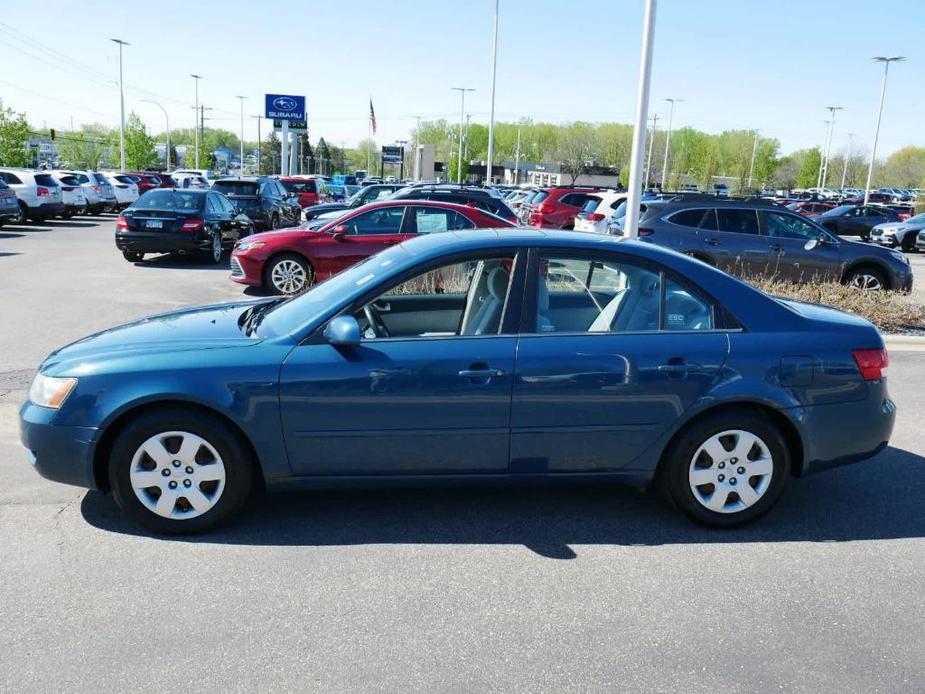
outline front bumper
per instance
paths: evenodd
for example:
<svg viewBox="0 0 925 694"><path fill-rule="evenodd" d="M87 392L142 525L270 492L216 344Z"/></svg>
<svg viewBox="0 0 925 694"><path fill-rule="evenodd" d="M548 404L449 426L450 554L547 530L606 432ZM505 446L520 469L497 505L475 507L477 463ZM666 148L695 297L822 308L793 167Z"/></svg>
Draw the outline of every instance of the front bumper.
<svg viewBox="0 0 925 694"><path fill-rule="evenodd" d="M37 406L27 400L20 409L20 440L28 451L31 465L43 478L58 482L93 489L98 487L93 471L93 454L99 430L95 428L70 426L57 426L52 423L57 410Z"/></svg>
<svg viewBox="0 0 925 694"><path fill-rule="evenodd" d="M230 260L231 272L230 279L235 282L252 286L262 286L263 282L262 275L263 265L263 261L252 258L242 254L238 255L232 253Z"/></svg>
<svg viewBox="0 0 925 694"><path fill-rule="evenodd" d="M118 249L122 251L149 253L164 253L184 251L196 251L210 248L210 240L202 236L198 233L194 234L161 232L129 232L127 233L115 233L115 243Z"/></svg>

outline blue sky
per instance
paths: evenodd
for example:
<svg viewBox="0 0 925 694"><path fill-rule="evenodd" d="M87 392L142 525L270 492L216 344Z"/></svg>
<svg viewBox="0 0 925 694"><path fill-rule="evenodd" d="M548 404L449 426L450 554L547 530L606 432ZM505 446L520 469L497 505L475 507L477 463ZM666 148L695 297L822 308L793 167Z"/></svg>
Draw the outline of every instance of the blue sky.
<svg viewBox="0 0 925 694"><path fill-rule="evenodd" d="M155 98L167 108L173 128L192 126L193 72L201 74L200 101L214 108L211 124L239 131L237 94L248 95L246 114L257 114L266 91L307 95L311 136L353 145L366 135L369 96L373 97L379 126L378 142L406 139L416 117L459 119L459 96L450 86L476 87L466 106L475 122L488 122L493 0L396 0L302 1L260 4L238 0L159 0L155 4L97 0L90 4L44 0L39 22L32 2L7 3L0 18L0 99L16 109L26 111L34 125L63 128L86 121L118 122L117 49L108 39L115 36L131 42L125 55L126 111L135 110L156 130L163 129L162 111L140 99ZM785 151L822 143L827 104L845 106L837 118L832 151L841 149L851 131L860 150L872 141L882 68L870 61L873 55L902 54L909 61L892 67L879 151L884 154L909 144L925 145L921 119L925 106L922 76L925 65L925 1L901 0L880 6L863 0L659 0L650 110L667 116L666 96L682 98L675 111L675 127L687 125L714 132L729 128L760 128L763 134L779 138ZM635 99L643 0L502 0L496 111L498 119L571 120L631 122ZM92 73L29 42L31 49L20 50L16 37L31 39L103 74ZM248 118L245 137L256 137L256 120ZM284 5L285 12L266 9Z"/></svg>

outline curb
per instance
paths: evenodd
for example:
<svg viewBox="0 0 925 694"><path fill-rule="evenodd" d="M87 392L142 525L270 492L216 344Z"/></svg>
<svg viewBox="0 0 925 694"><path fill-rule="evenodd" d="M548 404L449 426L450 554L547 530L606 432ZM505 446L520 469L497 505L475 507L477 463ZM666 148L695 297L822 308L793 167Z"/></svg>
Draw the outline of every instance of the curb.
<svg viewBox="0 0 925 694"><path fill-rule="evenodd" d="M925 336L893 335L883 335L886 348L890 351L925 352Z"/></svg>

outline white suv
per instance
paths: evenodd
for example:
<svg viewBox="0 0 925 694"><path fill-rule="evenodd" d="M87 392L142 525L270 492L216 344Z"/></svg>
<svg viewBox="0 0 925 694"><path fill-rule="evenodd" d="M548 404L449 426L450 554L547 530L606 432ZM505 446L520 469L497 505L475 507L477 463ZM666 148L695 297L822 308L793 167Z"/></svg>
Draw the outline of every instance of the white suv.
<svg viewBox="0 0 925 694"><path fill-rule="evenodd" d="M47 172L13 168L0 168L0 176L15 193L19 202L20 213L16 221L23 224L28 220L35 222L40 222L52 217L62 215L64 211L64 207L61 188L53 177Z"/></svg>
<svg viewBox="0 0 925 694"><path fill-rule="evenodd" d="M627 197L627 193L610 190L594 192L588 195L588 200L575 219L574 226L574 231L583 231L604 234L608 234L608 224L618 207Z"/></svg>
<svg viewBox="0 0 925 694"><path fill-rule="evenodd" d="M98 172L92 171L61 170L56 172L73 175L80 183L87 197L87 213L92 214L97 214L117 205L117 202L112 185L104 175Z"/></svg>
<svg viewBox="0 0 925 694"><path fill-rule="evenodd" d="M50 175L56 180L61 187L64 210L61 216L65 219L69 219L77 214L82 214L86 212L87 204L87 200L86 195L78 179L74 176L70 174L58 172L52 172Z"/></svg>
<svg viewBox="0 0 925 694"><path fill-rule="evenodd" d="M138 199L139 195L137 183L128 175L120 173L103 173L112 186L114 194L116 198L116 205L119 210L124 209L130 205Z"/></svg>

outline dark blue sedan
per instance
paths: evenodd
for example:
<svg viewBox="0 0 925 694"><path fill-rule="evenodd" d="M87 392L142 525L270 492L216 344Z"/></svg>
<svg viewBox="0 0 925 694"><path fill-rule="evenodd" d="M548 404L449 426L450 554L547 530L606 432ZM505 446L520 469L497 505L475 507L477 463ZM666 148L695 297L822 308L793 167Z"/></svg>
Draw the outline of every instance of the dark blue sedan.
<svg viewBox="0 0 925 694"><path fill-rule="evenodd" d="M887 354L877 329L860 318L818 306L774 299L701 262L651 245L577 233L508 229L426 234L369 258L294 299L250 301L171 312L97 334L54 352L41 366L21 414L21 435L36 470L48 479L111 492L127 516L159 533L201 532L234 514L257 486L273 489L396 482L545 481L616 481L661 487L672 503L696 521L725 527L753 520L775 504L789 478L870 457L888 444L896 412L886 385Z"/></svg>

